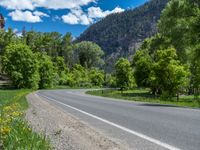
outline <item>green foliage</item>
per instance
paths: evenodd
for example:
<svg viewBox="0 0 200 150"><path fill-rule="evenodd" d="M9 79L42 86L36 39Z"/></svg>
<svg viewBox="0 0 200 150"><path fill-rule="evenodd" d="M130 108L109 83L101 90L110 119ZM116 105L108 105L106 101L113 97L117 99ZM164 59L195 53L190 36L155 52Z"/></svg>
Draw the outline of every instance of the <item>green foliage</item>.
<svg viewBox="0 0 200 150"><path fill-rule="evenodd" d="M140 50L144 50L149 51L147 52L151 55L153 55L156 50L161 49L166 49L170 47L171 45L171 44L168 38L165 37L158 33L158 34L155 35L150 38L145 39L142 44L140 48Z"/></svg>
<svg viewBox="0 0 200 150"><path fill-rule="evenodd" d="M7 45L8 46L10 43L15 41L16 39L15 35L10 27L6 33L5 31L0 29L0 54L1 56L4 52Z"/></svg>
<svg viewBox="0 0 200 150"><path fill-rule="evenodd" d="M43 53L37 53L37 57L39 60L39 65L40 63L39 70L40 78L39 87L40 89L51 88L54 86L55 82L58 82L54 80L56 79L55 78L57 74L55 70L56 70L54 66L52 60L51 62L51 57L50 57L47 55Z"/></svg>
<svg viewBox="0 0 200 150"><path fill-rule="evenodd" d="M192 74L191 77L191 85L190 85L193 91L193 92L197 98L200 94L200 44L198 44L192 51L192 55L190 69Z"/></svg>
<svg viewBox="0 0 200 150"><path fill-rule="evenodd" d="M61 45L61 49L60 56L63 56L66 64L70 67L73 65L73 49L74 47L72 43L73 39L71 33L67 33L62 39Z"/></svg>
<svg viewBox="0 0 200 150"><path fill-rule="evenodd" d="M149 55L147 50L139 50L134 56L133 62L134 64L134 75L136 82L139 87L148 87L149 85L149 79L150 73L152 69L153 63L153 61L150 55Z"/></svg>
<svg viewBox="0 0 200 150"><path fill-rule="evenodd" d="M133 70L132 70L130 62L126 59L122 58L120 58L115 65L116 75L116 83L118 87L120 87L121 90L125 89L132 88L135 86L135 81L133 75Z"/></svg>
<svg viewBox="0 0 200 150"><path fill-rule="evenodd" d="M188 68L180 63L181 62L177 60L176 50L174 48L170 48L168 49L162 50L158 50L155 54L155 62L153 65L151 73L149 79L151 83L152 87L152 90L154 90L154 92L160 92L164 95L171 98L172 97L179 93L185 86L186 88L189 82L189 78L188 78L190 74Z"/></svg>
<svg viewBox="0 0 200 150"><path fill-rule="evenodd" d="M90 42L85 42L87 41L83 42L82 42L75 45L75 52L74 56L76 61L76 63L78 63L82 66L88 68L96 67L97 66L101 66L103 64L103 60L101 58L104 54L104 53L101 48L101 46L100 48L97 44Z"/></svg>
<svg viewBox="0 0 200 150"><path fill-rule="evenodd" d="M200 14L200 4L198 0L171 0L168 4L166 8L164 10L161 16L161 18L158 24L159 31L161 35L169 39L171 45L177 49L177 53L179 57L179 60L184 63L190 65L191 77L189 93L199 93L199 63L200 57L199 52L200 32L199 28Z"/></svg>
<svg viewBox="0 0 200 150"><path fill-rule="evenodd" d="M19 43L20 44L11 44L6 47L6 49L2 58L3 70L9 76L12 81L14 86L18 88L28 88L37 89L39 80L38 67L39 67L38 62L36 57L33 53L29 47L23 44Z"/></svg>
<svg viewBox="0 0 200 150"><path fill-rule="evenodd" d="M64 61L64 58L59 56L55 58L54 63L55 70L58 76L58 81L60 85L62 85L66 84L66 81L67 75L69 71Z"/></svg>
<svg viewBox="0 0 200 150"><path fill-rule="evenodd" d="M102 86L104 82L104 77L105 79L104 75L104 71L102 71L96 68L92 68L94 69L91 69L89 73L89 77L91 81L92 85L100 87Z"/></svg>
<svg viewBox="0 0 200 150"><path fill-rule="evenodd" d="M26 33L25 34L22 38L22 39L25 43L26 44L35 52L46 52L49 56L54 57L59 56L59 53L61 48L62 36L61 34L57 32L43 33L31 31Z"/></svg>
<svg viewBox="0 0 200 150"><path fill-rule="evenodd" d="M68 85L72 87L90 87L91 85L89 81L88 72L85 68L78 64L76 64L72 69L70 74L68 75L67 80Z"/></svg>
<svg viewBox="0 0 200 150"><path fill-rule="evenodd" d="M106 74L105 77L105 86L108 87L116 88L117 87L116 82L116 78L114 74Z"/></svg>
<svg viewBox="0 0 200 150"><path fill-rule="evenodd" d="M197 22L200 10L200 7L198 1L188 0L171 0L168 4L166 8L164 10L162 14L158 25L159 29L159 32L164 36L168 38L173 46L177 49L177 53L179 57L179 58L182 62L186 62L188 60L187 53L188 48L192 45L193 45L197 38L196 37L197 32L192 30L193 29L198 27L199 26L199 22Z"/></svg>

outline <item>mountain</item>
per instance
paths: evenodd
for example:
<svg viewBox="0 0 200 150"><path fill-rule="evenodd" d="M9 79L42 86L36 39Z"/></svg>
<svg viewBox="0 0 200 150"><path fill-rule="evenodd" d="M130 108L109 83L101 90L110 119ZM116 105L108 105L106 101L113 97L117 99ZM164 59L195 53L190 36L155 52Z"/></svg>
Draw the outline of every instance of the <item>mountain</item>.
<svg viewBox="0 0 200 150"><path fill-rule="evenodd" d="M114 59L123 56L127 57L134 53L135 49L137 49L143 40L154 35L157 31L156 24L160 17L162 11L167 4L168 0L150 0L150 1L141 6L134 9L128 10L122 13L111 14L98 22L92 25L82 34L80 36L77 40L78 42L83 41L91 41L96 43L101 46L105 53L106 58L110 58Z"/></svg>

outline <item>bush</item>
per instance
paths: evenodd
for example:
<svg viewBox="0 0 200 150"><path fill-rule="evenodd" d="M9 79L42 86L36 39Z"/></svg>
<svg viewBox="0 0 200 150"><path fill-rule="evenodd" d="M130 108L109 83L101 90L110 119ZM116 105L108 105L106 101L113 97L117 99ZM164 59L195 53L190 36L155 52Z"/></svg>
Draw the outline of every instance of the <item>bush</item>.
<svg viewBox="0 0 200 150"><path fill-rule="evenodd" d="M88 74L88 70L81 66L82 65L77 64L75 65L74 66L67 75L66 77L66 81L67 85L71 86L72 87L90 87L92 86L89 80Z"/></svg>
<svg viewBox="0 0 200 150"><path fill-rule="evenodd" d="M161 92L156 94L164 94L164 97L168 97L171 98L177 94L177 95L180 93L182 89L186 88L188 86L190 73L187 66L186 65L182 65L178 59L177 61L177 57L176 50L173 48L168 48L168 49L156 51L155 56L155 61L153 65L149 80L153 88L152 87L152 91L156 89L157 93L159 91Z"/></svg>
<svg viewBox="0 0 200 150"><path fill-rule="evenodd" d="M132 70L130 62L126 59L122 58L120 58L115 65L116 75L116 83L118 87L122 90L124 89L128 89L132 88L136 86L134 77L133 76L133 68Z"/></svg>
<svg viewBox="0 0 200 150"><path fill-rule="evenodd" d="M20 44L11 44L6 47L4 54L2 58L3 70L9 76L12 81L13 85L17 88L29 88L36 89L38 88L39 76L38 70L39 66L38 62L35 56L29 47L23 44L19 43Z"/></svg>
<svg viewBox="0 0 200 150"><path fill-rule="evenodd" d="M110 74L106 74L105 79L105 86L108 87L116 88L117 87L116 84L116 77L114 75Z"/></svg>
<svg viewBox="0 0 200 150"><path fill-rule="evenodd" d="M93 86L97 86L101 87L103 85L104 81L104 72L100 70L96 69L98 68L93 68L95 69L90 70L89 75L90 81L91 79L91 83Z"/></svg>

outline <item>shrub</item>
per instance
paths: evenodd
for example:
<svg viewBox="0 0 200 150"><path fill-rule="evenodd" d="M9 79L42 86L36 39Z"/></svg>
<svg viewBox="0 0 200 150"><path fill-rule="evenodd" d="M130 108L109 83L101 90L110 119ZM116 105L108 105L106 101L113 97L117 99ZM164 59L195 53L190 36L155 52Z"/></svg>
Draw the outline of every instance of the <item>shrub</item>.
<svg viewBox="0 0 200 150"><path fill-rule="evenodd" d="M29 88L36 89L38 88L39 76L38 69L39 67L37 59L34 54L29 47L23 44L19 43L20 44L11 44L6 47L4 54L2 58L3 70L9 76L12 81L13 85L18 88Z"/></svg>

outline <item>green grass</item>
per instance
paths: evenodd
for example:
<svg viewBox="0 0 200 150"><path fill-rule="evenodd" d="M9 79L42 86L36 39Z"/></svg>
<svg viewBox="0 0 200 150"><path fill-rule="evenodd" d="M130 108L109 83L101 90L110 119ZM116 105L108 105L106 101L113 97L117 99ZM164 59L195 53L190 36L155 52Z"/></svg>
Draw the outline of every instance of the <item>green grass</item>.
<svg viewBox="0 0 200 150"><path fill-rule="evenodd" d="M170 99L172 100L166 99L162 99L159 97L154 96L150 94L149 89L136 89L134 90L123 91L125 92L121 93L121 91L115 90L102 90L90 91L86 92L87 94L99 96L108 97L118 99L133 101L145 102L150 103L162 104L179 106L184 107L200 108L200 100L194 100L194 96L180 96L180 98L178 102L176 98Z"/></svg>
<svg viewBox="0 0 200 150"><path fill-rule="evenodd" d="M28 90L0 90L0 105L4 106L9 105L13 103L17 103L16 102L20 104L22 110L24 110L28 108L28 102L26 100L25 96L32 91Z"/></svg>
<svg viewBox="0 0 200 150"><path fill-rule="evenodd" d="M30 128L24 119L24 113L27 108L28 108L28 104L25 97L25 96L32 91L29 90L0 90L0 149L11 150L46 150L50 149L50 145L48 140L43 136L36 133Z"/></svg>

